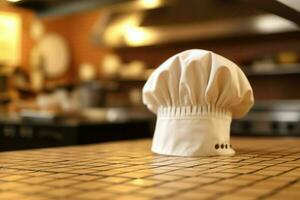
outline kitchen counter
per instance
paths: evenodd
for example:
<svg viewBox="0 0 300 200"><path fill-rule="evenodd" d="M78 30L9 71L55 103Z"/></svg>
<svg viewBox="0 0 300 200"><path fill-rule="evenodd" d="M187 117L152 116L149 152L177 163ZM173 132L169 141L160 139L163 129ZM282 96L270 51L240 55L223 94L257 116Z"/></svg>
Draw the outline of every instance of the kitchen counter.
<svg viewBox="0 0 300 200"><path fill-rule="evenodd" d="M28 120L17 117L0 117L0 151L27 149L38 148L63 146L95 143L120 140L137 139L152 137L152 132L153 120L145 117L124 119L120 120L108 120L99 118L93 120L81 118L75 115L72 119L67 117L61 119L49 120L44 121L39 119Z"/></svg>
<svg viewBox="0 0 300 200"><path fill-rule="evenodd" d="M238 153L232 157L176 157L156 155L150 152L151 140L144 140L128 141L79 146L19 151L0 153L0 200L20 199L25 200L69 199L76 200L113 199L129 199L127 200L160 198L173 199L216 199L221 200L248 199L300 199L300 139L292 138L233 138L232 145Z"/></svg>

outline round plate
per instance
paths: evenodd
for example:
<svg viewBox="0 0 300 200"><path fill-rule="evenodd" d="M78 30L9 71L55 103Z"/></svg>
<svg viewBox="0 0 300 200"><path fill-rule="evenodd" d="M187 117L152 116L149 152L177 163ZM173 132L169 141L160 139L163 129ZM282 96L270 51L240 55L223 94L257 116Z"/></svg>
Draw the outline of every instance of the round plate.
<svg viewBox="0 0 300 200"><path fill-rule="evenodd" d="M48 34L44 36L39 44L39 50L41 58L43 69L47 78L55 78L59 77L65 73L69 65L69 50L65 41L61 36L51 33L53 34Z"/></svg>

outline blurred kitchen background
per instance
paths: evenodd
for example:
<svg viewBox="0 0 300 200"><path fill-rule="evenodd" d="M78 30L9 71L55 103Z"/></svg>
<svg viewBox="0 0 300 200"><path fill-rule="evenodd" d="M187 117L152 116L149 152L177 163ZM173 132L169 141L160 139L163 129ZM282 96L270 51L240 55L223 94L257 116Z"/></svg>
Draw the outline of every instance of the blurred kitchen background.
<svg viewBox="0 0 300 200"><path fill-rule="evenodd" d="M233 121L231 135L248 136L300 136L300 1L294 0L140 0L0 0L0 151L20 149L81 144L148 137L152 137L156 117L142 105L141 90L147 78L156 67L169 57L183 50L195 48L211 50L228 58L239 64L246 74L253 88L256 101L255 106L245 118Z"/></svg>

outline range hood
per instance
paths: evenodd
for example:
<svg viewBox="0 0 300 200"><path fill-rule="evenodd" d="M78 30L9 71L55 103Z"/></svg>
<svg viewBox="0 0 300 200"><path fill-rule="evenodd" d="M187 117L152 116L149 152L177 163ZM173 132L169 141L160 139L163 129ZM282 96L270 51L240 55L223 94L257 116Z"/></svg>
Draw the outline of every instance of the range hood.
<svg viewBox="0 0 300 200"><path fill-rule="evenodd" d="M155 0L145 0L145 2L157 2L156 6L149 8L141 6L137 9L132 9L138 7L130 6L127 1L127 6L107 8L103 9L103 14L95 26L93 33L93 37L94 41L102 45L113 47L129 47L153 45L195 40L221 38L260 34L268 34L299 31L297 24L288 20L268 12L259 10L242 1L232 0L175 0L171 1Z"/></svg>

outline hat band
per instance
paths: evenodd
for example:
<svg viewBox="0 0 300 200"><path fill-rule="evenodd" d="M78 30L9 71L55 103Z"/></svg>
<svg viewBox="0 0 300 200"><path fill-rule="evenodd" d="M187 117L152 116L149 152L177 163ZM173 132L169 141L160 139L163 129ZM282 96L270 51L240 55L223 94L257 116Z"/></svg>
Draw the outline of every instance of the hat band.
<svg viewBox="0 0 300 200"><path fill-rule="evenodd" d="M173 106L167 107L159 107L157 111L157 114L158 118L176 118L180 119L185 118L191 118L189 119L196 118L203 118L204 116L218 118L231 120L231 112L225 109L221 108L211 105L198 105L196 106L183 106L177 107Z"/></svg>
<svg viewBox="0 0 300 200"><path fill-rule="evenodd" d="M198 116L195 118L174 118L158 117L157 120L153 140L152 147L152 151L159 154L179 156L202 156L225 155L232 155L236 152L231 148L230 141L230 130L231 118L226 118L202 116Z"/></svg>

